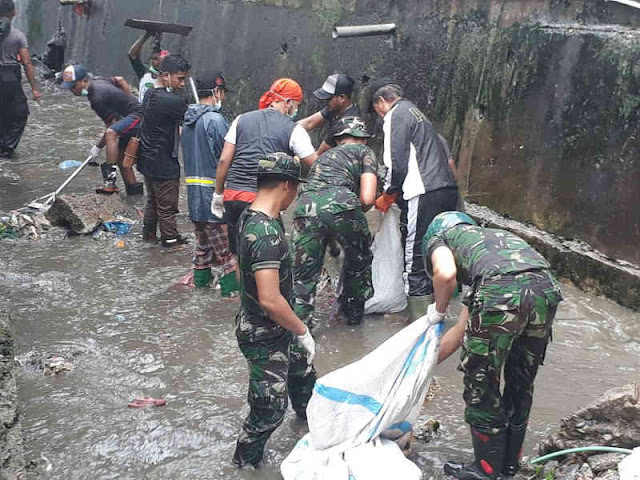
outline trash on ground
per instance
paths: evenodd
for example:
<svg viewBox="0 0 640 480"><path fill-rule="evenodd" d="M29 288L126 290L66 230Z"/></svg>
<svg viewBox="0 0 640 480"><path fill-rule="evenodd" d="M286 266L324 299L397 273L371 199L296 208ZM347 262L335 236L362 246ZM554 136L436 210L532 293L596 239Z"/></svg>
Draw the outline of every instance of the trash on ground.
<svg viewBox="0 0 640 480"><path fill-rule="evenodd" d="M64 372L73 370L73 365L69 362L63 357L55 355L53 355L44 360L44 375L56 375Z"/></svg>
<svg viewBox="0 0 640 480"><path fill-rule="evenodd" d="M361 469L375 476L362 476L368 480L380 478L421 479L420 470L403 456L401 448L408 449L414 424L420 413L429 389L432 370L436 363L440 339L444 328L442 323L429 325L425 316L403 329L370 353L358 361L328 374L317 380L307 411L309 434L302 439L281 465L281 472L286 480L318 479L349 480L340 462L343 454L348 467L347 472ZM377 466L372 470L368 469L367 464ZM377 463L383 458L385 465Z"/></svg>
<svg viewBox="0 0 640 480"><path fill-rule="evenodd" d="M118 236L124 235L130 232L133 225L133 221L122 221L117 220L113 221L109 221L102 223L101 227L106 231L113 233Z"/></svg>
<svg viewBox="0 0 640 480"><path fill-rule="evenodd" d="M82 165L83 162L75 160L67 160L60 163L59 163L58 167L63 170L67 170L76 168Z"/></svg>
<svg viewBox="0 0 640 480"><path fill-rule="evenodd" d="M136 398L131 402L128 405L129 408L137 408L154 407L165 406L167 402L163 399L157 399L150 397L144 397L140 398Z"/></svg>
<svg viewBox="0 0 640 480"><path fill-rule="evenodd" d="M115 244L116 248L125 248L126 246L126 245L125 241L120 239L121 240L116 241Z"/></svg>
<svg viewBox="0 0 640 480"><path fill-rule="evenodd" d="M8 216L0 218L0 239L11 239L26 238L32 240L36 239L45 231L52 227L50 223L41 212L24 212L14 211Z"/></svg>

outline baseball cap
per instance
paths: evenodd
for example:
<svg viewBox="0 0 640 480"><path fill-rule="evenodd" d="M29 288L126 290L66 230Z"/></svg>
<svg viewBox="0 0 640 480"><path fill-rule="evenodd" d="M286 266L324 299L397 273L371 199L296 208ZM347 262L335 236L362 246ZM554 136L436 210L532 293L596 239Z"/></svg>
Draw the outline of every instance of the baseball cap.
<svg viewBox="0 0 640 480"><path fill-rule="evenodd" d="M217 87L220 87L226 91L228 91L225 80L223 76L222 72L207 72L197 76L196 85L198 90L212 90Z"/></svg>
<svg viewBox="0 0 640 480"><path fill-rule="evenodd" d="M82 80L87 77L89 72L84 66L80 65L70 65L64 69L62 77L63 81L61 85L62 88L69 90L74 86L76 82Z"/></svg>
<svg viewBox="0 0 640 480"><path fill-rule="evenodd" d="M277 152L266 155L258 163L257 176L259 177L267 175L279 175L291 178L302 182L306 181L302 177L302 168L298 157L293 157L283 152Z"/></svg>
<svg viewBox="0 0 640 480"><path fill-rule="evenodd" d="M343 94L350 97L353 91L354 86L354 82L352 78L346 75L340 74L333 74L328 76L321 88L314 91L313 93L319 100L328 100L334 96Z"/></svg>
<svg viewBox="0 0 640 480"><path fill-rule="evenodd" d="M336 125L334 137L339 137L345 135L360 138L369 138L370 136L366 128L364 121L359 117L353 116L345 117L339 119Z"/></svg>

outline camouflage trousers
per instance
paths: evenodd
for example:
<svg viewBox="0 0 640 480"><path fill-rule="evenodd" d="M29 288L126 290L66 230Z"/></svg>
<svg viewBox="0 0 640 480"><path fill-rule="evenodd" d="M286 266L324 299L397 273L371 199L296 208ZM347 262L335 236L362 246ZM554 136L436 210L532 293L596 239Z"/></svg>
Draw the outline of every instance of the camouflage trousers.
<svg viewBox="0 0 640 480"><path fill-rule="evenodd" d="M344 251L344 259L342 276L342 292L340 298L342 311L350 318L359 319L364 315L364 302L373 295L373 290L371 274L372 254L370 249L371 239L367 221L360 208L335 214L323 213L313 217L294 218L292 239L294 250L294 290L293 309L300 319L311 327L315 306L316 288L322 272L326 247L329 239L336 239Z"/></svg>
<svg viewBox="0 0 640 480"><path fill-rule="evenodd" d="M257 466L262 459L266 443L271 435L282 422L288 405L288 395L291 399L292 407L300 417L306 418L306 408L312 393L316 378L314 366L308 366L306 352L293 337L292 333L279 326L267 327L254 326L239 318L236 333L239 347L247 361L249 369L249 381L248 400L250 411L243 424L243 428L239 436L233 460L239 466L250 464Z"/></svg>
<svg viewBox="0 0 640 480"><path fill-rule="evenodd" d="M526 426L532 405L534 382L539 366L543 364L547 346L552 334L552 326L558 304L562 299L559 287L549 272L542 270L511 275L504 275L484 281L472 294L468 322L463 343L462 360L460 367L464 374L465 421L477 430L492 432L511 426ZM504 390L500 392L501 376L504 369Z"/></svg>

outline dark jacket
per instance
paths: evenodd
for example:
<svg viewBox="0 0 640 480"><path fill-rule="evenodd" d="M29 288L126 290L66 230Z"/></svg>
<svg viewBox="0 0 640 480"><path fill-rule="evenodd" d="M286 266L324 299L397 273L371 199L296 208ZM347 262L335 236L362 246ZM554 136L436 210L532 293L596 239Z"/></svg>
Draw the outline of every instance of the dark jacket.
<svg viewBox="0 0 640 480"><path fill-rule="evenodd" d="M180 176L180 166L178 160L179 136L179 126L183 120L187 105L186 99L173 92L168 92L162 88L148 90L145 96L142 107L144 117L141 126L141 139L137 169L147 177L154 180L177 180Z"/></svg>
<svg viewBox="0 0 640 480"><path fill-rule="evenodd" d="M448 163L448 156L432 124L420 110L410 101L401 98L396 104L385 116L384 120L385 144L384 155L385 165L391 168L391 178L387 193L400 192L405 201L418 195L448 187L458 188Z"/></svg>
<svg viewBox="0 0 640 480"><path fill-rule="evenodd" d="M210 206L215 186L215 180L217 167L224 142L224 138L229 128L228 123L215 107L198 104L189 106L185 115L181 140L185 174L185 182L187 186L189 213L193 222L213 222L220 223L223 221L212 215Z"/></svg>

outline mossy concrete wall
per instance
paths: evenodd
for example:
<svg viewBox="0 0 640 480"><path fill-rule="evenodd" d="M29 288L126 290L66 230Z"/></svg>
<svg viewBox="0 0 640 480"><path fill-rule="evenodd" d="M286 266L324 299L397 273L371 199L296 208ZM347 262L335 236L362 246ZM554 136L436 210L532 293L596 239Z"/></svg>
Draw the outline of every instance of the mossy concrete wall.
<svg viewBox="0 0 640 480"><path fill-rule="evenodd" d="M55 0L18 0L18 26L27 29L34 49L42 52L46 39L62 24L70 35L69 61L85 62L99 74L131 73L125 53L139 32L122 27L126 18L142 18L178 22L194 26L193 34L185 39L165 35L165 46L188 55L198 72L210 68L223 69L236 91L227 106L233 113L256 107L258 97L276 77L286 75L299 80L308 95L330 72L341 71L351 74L363 88L374 76L393 75L450 140L462 174L461 183L467 198L566 237L582 239L611 256L640 263L640 204L637 115L640 98L639 34L640 10L605 0L311 0L92 0L92 13L81 18ZM332 24L359 24L396 22L400 27L397 36L331 40Z"/></svg>

